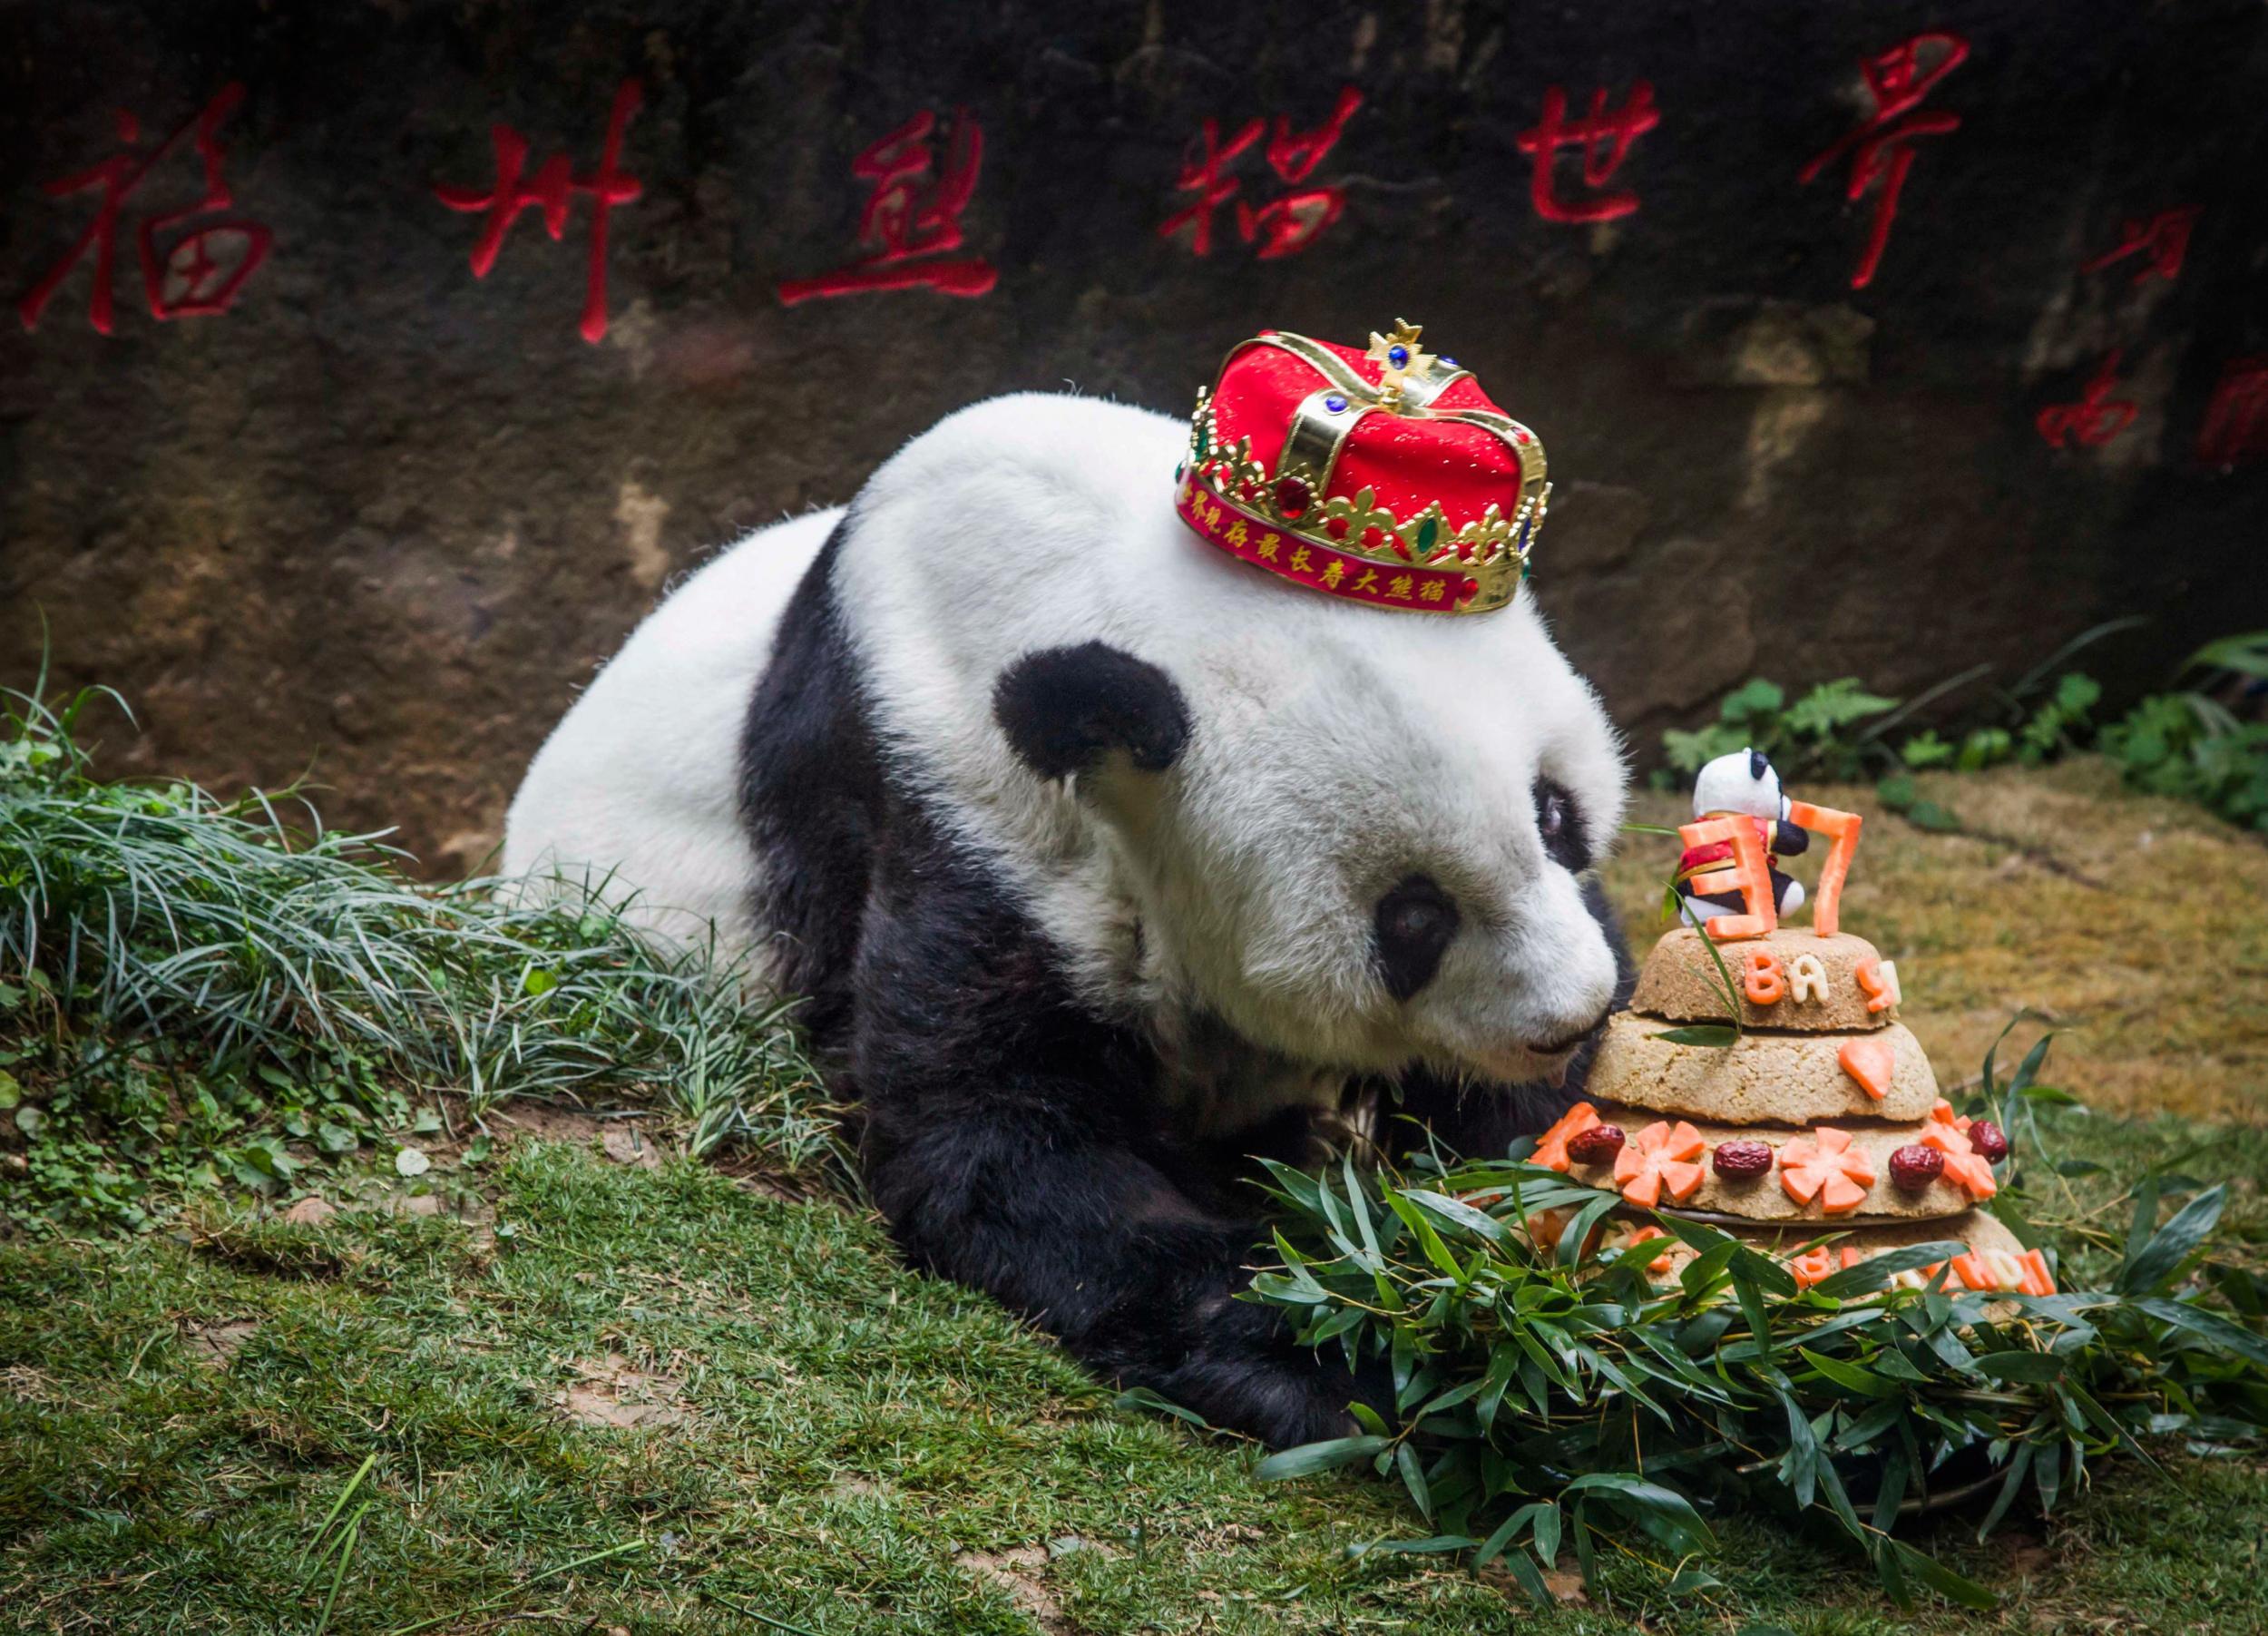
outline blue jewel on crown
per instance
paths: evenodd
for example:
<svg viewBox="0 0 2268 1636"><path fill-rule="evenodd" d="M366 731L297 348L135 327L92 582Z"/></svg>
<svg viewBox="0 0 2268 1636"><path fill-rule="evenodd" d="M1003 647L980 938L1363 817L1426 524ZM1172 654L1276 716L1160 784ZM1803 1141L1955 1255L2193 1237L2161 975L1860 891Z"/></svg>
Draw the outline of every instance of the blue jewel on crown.
<svg viewBox="0 0 2268 1636"><path fill-rule="evenodd" d="M1397 406L1410 377L1422 377L1434 359L1420 347L1421 328L1398 318L1390 336L1373 332L1365 358L1380 366L1379 389L1383 407L1392 409Z"/></svg>

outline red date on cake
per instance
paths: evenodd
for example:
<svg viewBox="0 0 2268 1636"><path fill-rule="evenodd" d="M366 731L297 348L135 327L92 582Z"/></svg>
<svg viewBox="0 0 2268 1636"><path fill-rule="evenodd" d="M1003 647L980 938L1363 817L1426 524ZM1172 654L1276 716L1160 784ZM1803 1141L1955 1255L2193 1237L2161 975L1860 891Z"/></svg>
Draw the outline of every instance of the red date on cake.
<svg viewBox="0 0 2268 1636"><path fill-rule="evenodd" d="M1888 1162L1890 1176L1895 1185L1907 1191L1918 1192L1927 1188L1943 1173L1945 1160L1941 1151L1919 1143L1912 1143L1892 1151Z"/></svg>
<svg viewBox="0 0 2268 1636"><path fill-rule="evenodd" d="M1588 1165L1608 1163L1615 1160L1625 1145L1627 1136L1620 1127L1607 1122L1585 1128L1568 1140L1567 1148L1569 1158L1575 1163Z"/></svg>
<svg viewBox="0 0 2268 1636"><path fill-rule="evenodd" d="M1714 1150L1713 1165L1717 1176L1728 1180L1752 1180L1770 1172L1774 1163L1774 1151L1769 1143L1757 1140L1745 1139L1724 1141Z"/></svg>

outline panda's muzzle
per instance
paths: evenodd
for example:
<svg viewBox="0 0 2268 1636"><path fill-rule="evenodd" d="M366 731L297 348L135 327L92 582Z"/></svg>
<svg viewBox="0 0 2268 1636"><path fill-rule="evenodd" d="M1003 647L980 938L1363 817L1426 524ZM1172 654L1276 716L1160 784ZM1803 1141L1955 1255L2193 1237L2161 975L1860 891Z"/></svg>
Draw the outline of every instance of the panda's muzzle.
<svg viewBox="0 0 2268 1636"><path fill-rule="evenodd" d="M1570 1034L1551 1042L1529 1042L1526 1047L1530 1053L1541 1059L1570 1054L1596 1034L1604 1025L1612 1011L1611 1002L1593 1020Z"/></svg>

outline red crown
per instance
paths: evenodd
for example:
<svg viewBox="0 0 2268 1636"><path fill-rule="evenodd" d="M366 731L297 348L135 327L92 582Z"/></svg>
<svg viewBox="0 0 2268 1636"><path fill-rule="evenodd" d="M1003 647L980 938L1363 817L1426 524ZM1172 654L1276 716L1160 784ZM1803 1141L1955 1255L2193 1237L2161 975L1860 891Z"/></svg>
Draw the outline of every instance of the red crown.
<svg viewBox="0 0 2268 1636"><path fill-rule="evenodd" d="M1178 473L1177 510L1208 542L1247 563L1319 591L1377 605L1440 613L1482 613L1507 605L1516 593L1549 498L1543 446L1532 432L1503 414L1466 370L1421 349L1419 328L1400 320L1390 336L1373 334L1368 352L1269 330L1230 351L1211 394L1199 393L1188 457Z"/></svg>

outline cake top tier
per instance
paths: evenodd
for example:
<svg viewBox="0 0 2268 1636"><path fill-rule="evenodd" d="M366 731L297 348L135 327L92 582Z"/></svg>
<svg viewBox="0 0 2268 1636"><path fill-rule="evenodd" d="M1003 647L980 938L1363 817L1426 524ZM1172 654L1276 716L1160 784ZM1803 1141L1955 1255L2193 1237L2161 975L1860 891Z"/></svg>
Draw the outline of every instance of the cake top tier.
<svg viewBox="0 0 2268 1636"><path fill-rule="evenodd" d="M1739 1022L1744 1027L1810 1033L1872 1031L1894 1019L1899 994L1895 965L1882 961L1872 944L1850 933L1824 936L1808 928L1782 926L1762 936L1711 946L1696 928L1681 927L1665 934L1646 960L1631 1001L1632 1011L1677 1022Z"/></svg>

